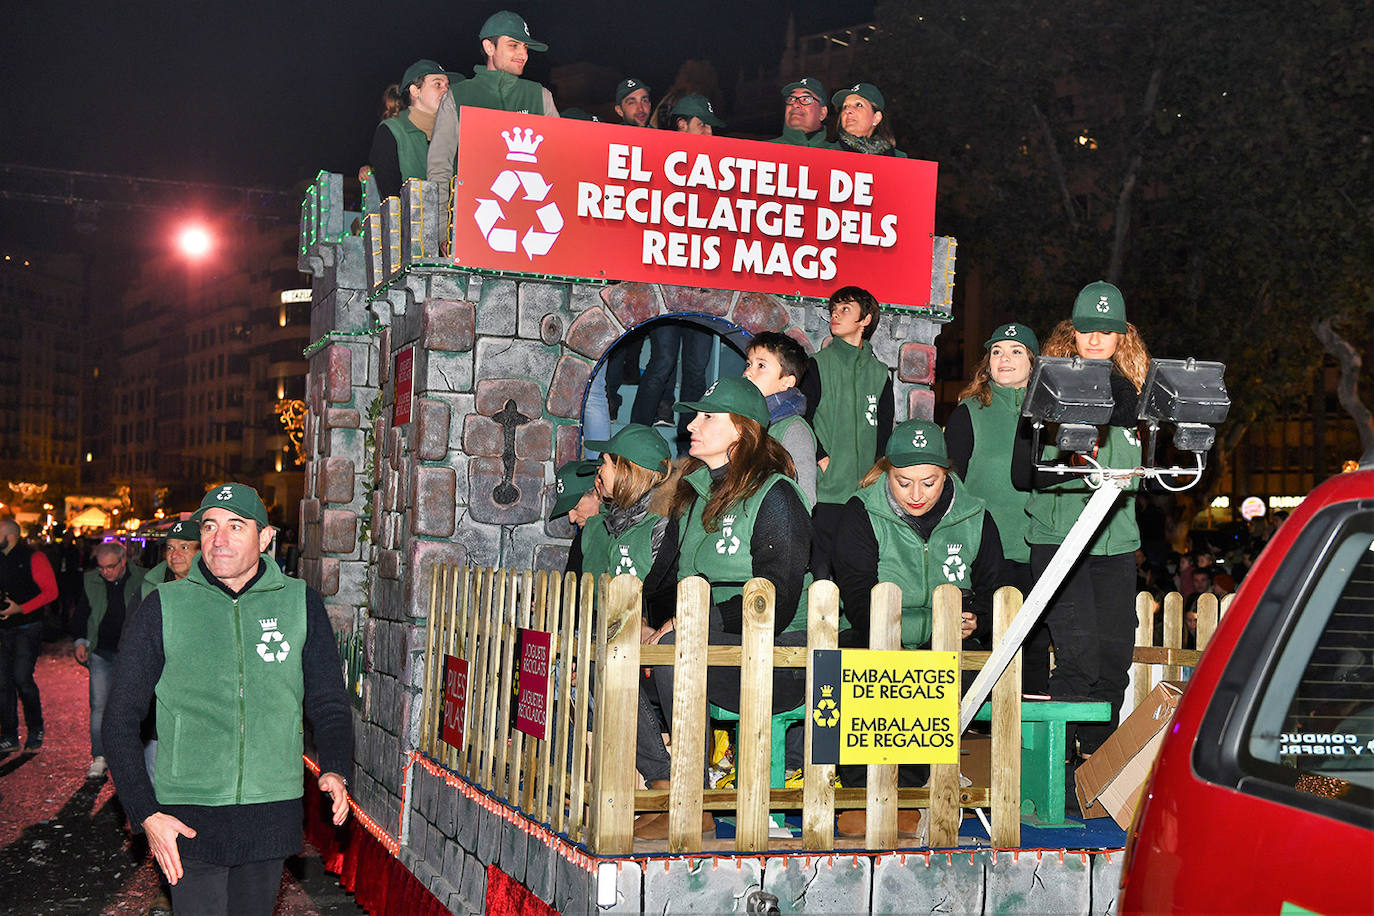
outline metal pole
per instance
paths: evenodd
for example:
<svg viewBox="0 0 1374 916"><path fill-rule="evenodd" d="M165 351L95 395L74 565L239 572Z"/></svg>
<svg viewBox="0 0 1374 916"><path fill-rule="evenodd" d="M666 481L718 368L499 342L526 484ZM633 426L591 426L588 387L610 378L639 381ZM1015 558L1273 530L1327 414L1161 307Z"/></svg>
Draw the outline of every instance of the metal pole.
<svg viewBox="0 0 1374 916"><path fill-rule="evenodd" d="M964 731L988 696L994 683L1005 669L1035 623L1040 619L1049 603L1131 479L1129 473L1125 476L1107 476L1092 496L1044 572L1035 585L1001 641L996 646L962 700L960 710L960 732Z"/></svg>

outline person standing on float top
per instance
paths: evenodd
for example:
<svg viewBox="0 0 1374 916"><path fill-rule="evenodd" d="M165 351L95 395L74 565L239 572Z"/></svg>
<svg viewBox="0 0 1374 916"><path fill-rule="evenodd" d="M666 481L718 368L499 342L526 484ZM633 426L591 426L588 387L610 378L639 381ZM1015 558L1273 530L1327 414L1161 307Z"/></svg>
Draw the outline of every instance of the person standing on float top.
<svg viewBox="0 0 1374 916"><path fill-rule="evenodd" d="M986 352L972 380L960 393L960 400L946 422L945 433L951 467L973 495L983 500L997 522L1007 569L1007 582L1027 597L1034 582L1030 566L1030 547L1025 538L1031 522L1025 510L1027 494L1013 487L1011 475L1015 441L1019 435L1029 441L1030 427L1020 416L1028 381L1040 346L1033 330L1026 325L1010 322L997 327L984 345ZM1049 674L1049 634L1043 620L1034 627L1023 646L1023 692L1044 695Z"/></svg>
<svg viewBox="0 0 1374 916"><path fill-rule="evenodd" d="M784 101L784 124L783 133L769 142L823 149L837 149L836 145L827 140L825 124L829 111L825 89L821 82L813 77L804 77L783 87L782 94Z"/></svg>
<svg viewBox="0 0 1374 916"><path fill-rule="evenodd" d="M398 195L405 179L427 178L427 155L438 107L450 90L450 85L464 80L460 74L450 72L432 60L422 59L409 66L403 75L400 90L405 106L398 115L384 119L377 125L368 159L380 199Z"/></svg>
<svg viewBox="0 0 1374 916"><path fill-rule="evenodd" d="M523 18L511 11L500 11L488 18L479 33L486 64L477 66L472 77L452 87L439 104L427 157L427 179L449 183L456 174L461 107L467 106L558 117L558 112L549 90L535 81L521 79L530 51L546 52L549 46L533 39Z"/></svg>

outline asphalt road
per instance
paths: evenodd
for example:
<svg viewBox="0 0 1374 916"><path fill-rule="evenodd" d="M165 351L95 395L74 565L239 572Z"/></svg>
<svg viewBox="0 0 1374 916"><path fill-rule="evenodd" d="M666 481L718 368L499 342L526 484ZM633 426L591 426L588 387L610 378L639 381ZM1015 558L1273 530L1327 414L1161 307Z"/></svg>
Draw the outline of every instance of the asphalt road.
<svg viewBox="0 0 1374 916"><path fill-rule="evenodd" d="M86 780L85 775L90 761L87 670L76 662L68 639L46 644L36 670L45 717L45 745L39 753L0 757L0 914L39 914L145 914L157 893L156 869L141 836L132 836L110 779ZM308 847L301 855L288 860L276 911L279 916L354 916L365 913L322 867L316 850Z"/></svg>

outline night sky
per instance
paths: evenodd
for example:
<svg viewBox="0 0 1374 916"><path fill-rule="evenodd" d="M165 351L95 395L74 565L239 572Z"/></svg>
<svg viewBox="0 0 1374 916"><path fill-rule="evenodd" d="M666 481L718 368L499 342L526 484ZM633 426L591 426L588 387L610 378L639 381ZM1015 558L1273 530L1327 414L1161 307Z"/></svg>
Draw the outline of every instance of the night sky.
<svg viewBox="0 0 1374 916"><path fill-rule="evenodd" d="M468 72L481 56L476 33L496 3L390 4L341 0L327 4L176 2L58 4L14 2L0 14L0 76L5 84L0 162L57 168L288 190L321 168L353 175L365 159L382 88L419 57L431 57L453 70ZM599 0L578 3L528 0L519 6L535 37L551 46L547 54L533 54L525 75L546 83L551 65L589 59L667 89L683 59L712 59L724 88L732 86L741 67L751 74L778 66L789 8L794 10L802 33L870 20L873 3L823 1L788 3L703 2L662 4ZM60 206L31 207L0 200L3 240L39 242L71 220ZM431 22L420 19L426 8L437 11Z"/></svg>

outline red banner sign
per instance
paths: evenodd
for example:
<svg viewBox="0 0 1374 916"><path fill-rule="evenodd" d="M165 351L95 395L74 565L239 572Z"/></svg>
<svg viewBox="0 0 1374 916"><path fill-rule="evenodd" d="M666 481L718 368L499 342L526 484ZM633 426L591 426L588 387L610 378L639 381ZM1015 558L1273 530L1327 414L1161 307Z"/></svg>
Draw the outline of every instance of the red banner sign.
<svg viewBox="0 0 1374 916"><path fill-rule="evenodd" d="M409 422L412 414L414 364L415 346L408 346L397 353L394 362L394 387L395 395L392 426L399 426Z"/></svg>
<svg viewBox="0 0 1374 916"><path fill-rule="evenodd" d="M443 713L441 729L441 738L456 749L462 750L464 745L467 700L468 696L468 660L444 655L444 684Z"/></svg>
<svg viewBox="0 0 1374 916"><path fill-rule="evenodd" d="M519 653L518 690L515 727L520 731L538 739L546 739L551 634L547 632L521 628L519 632Z"/></svg>
<svg viewBox="0 0 1374 916"><path fill-rule="evenodd" d="M461 119L458 174L453 211L453 251L458 265L545 274L643 281L821 297L846 284L862 285L885 304L929 305L937 163L479 109L465 107Z"/></svg>

